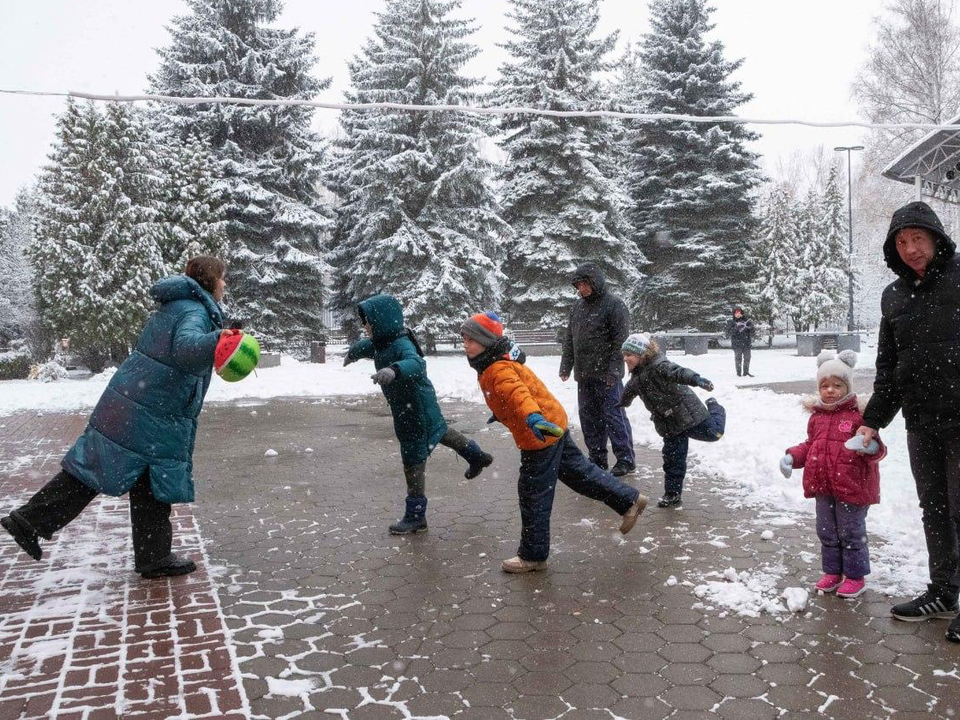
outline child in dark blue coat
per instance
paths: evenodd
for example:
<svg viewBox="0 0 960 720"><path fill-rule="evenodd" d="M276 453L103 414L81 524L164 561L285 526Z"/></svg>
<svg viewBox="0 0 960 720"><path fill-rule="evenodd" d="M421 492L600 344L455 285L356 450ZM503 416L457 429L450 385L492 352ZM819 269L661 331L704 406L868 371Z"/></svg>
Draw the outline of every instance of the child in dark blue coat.
<svg viewBox="0 0 960 720"><path fill-rule="evenodd" d="M406 507L403 518L389 527L391 534L410 534L426 530L425 463L431 452L439 444L452 448L470 464L464 476L471 480L494 461L478 444L447 425L441 413L433 386L426 374L426 362L413 334L405 328L402 309L398 300L390 295L376 295L359 303L358 313L369 337L350 346L343 365L365 358L373 358L377 372L371 377L380 386L392 411L395 432L400 445L407 487Z"/></svg>

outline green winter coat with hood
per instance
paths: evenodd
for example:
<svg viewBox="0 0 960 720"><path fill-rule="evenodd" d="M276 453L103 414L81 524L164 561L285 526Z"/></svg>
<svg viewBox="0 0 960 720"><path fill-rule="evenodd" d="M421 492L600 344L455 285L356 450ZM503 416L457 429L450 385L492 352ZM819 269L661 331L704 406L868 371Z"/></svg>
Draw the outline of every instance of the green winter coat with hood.
<svg viewBox="0 0 960 720"><path fill-rule="evenodd" d="M87 428L61 462L63 469L97 492L117 496L127 493L145 471L149 471L151 490L156 499L166 503L193 502L192 458L197 430L197 419L210 383L215 350L223 323L222 311L214 298L193 279L182 275L167 278L156 283L149 292L159 306L147 321L134 350L114 374L92 413Z"/></svg>
<svg viewBox="0 0 960 720"><path fill-rule="evenodd" d="M434 388L426 374L426 363L413 335L404 325L402 308L396 298L388 295L376 295L359 303L358 310L362 322L370 322L373 338L363 339L351 345L347 354L347 363L368 357L373 359L377 370L388 367L396 373L395 381L381 387L393 414L395 432L401 447L401 456L404 466L417 465L425 461L447 431L447 426L439 407Z"/></svg>

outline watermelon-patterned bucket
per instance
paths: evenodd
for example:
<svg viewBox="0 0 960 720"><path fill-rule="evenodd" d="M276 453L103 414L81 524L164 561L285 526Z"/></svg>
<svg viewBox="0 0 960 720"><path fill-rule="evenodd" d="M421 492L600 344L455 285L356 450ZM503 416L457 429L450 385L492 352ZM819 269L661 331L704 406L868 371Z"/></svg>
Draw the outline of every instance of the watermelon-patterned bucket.
<svg viewBox="0 0 960 720"><path fill-rule="evenodd" d="M221 337L216 348L214 362L214 369L221 378L228 382L236 382L243 379L258 366L260 355L260 349L259 344L253 336L239 331L235 334Z"/></svg>

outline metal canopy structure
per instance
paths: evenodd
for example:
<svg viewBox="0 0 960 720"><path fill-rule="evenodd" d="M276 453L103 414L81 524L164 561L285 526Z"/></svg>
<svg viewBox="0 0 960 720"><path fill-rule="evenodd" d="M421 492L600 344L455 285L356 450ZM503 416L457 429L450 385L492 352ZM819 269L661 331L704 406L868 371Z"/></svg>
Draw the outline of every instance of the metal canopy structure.
<svg viewBox="0 0 960 720"><path fill-rule="evenodd" d="M957 126L956 130L950 129L935 130L908 148L882 171L883 176L896 181L913 185L916 189L916 199L921 201L924 197L933 198L956 205L960 205L960 114L950 120L948 124Z"/></svg>

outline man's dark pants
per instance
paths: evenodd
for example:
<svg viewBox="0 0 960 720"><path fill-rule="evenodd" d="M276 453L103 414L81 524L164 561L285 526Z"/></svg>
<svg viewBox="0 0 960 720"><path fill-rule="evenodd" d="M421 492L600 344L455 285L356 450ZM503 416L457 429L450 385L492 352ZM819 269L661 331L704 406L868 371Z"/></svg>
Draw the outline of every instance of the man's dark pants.
<svg viewBox="0 0 960 720"><path fill-rule="evenodd" d="M156 499L151 490L148 469L129 491L130 510L135 566L139 569L151 566L172 558L172 527L170 521L171 506ZM76 518L98 493L65 471L61 471L14 513L31 526L38 535L48 540L57 532Z"/></svg>
<svg viewBox="0 0 960 720"><path fill-rule="evenodd" d="M951 428L938 433L922 433L908 432L907 439L911 468L916 483L928 553L931 585L940 593L955 599L960 588L960 428Z"/></svg>
<svg viewBox="0 0 960 720"><path fill-rule="evenodd" d="M735 363L737 375L745 375L749 373L751 356L751 350L750 346L734 346L733 349L735 357Z"/></svg>
<svg viewBox="0 0 960 720"><path fill-rule="evenodd" d="M517 556L526 561L545 561L549 555L550 541L550 521L556 486L558 480L579 494L604 503L621 516L636 502L639 495L638 490L624 483L586 458L567 432L555 443L541 450L532 451L522 450L518 488L522 525L521 541Z"/></svg>
<svg viewBox="0 0 960 720"><path fill-rule="evenodd" d="M590 459L603 468L607 468L607 442L609 438L616 459L635 464L635 454L633 445L632 430L624 409L619 406L624 387L620 380L608 381L601 379L583 379L578 382L578 401L580 422L585 442Z"/></svg>
<svg viewBox="0 0 960 720"><path fill-rule="evenodd" d="M684 480L687 468L687 458L690 439L706 442L715 442L721 438L725 430L726 413L724 408L718 403L712 401L707 404L711 416L699 424L682 433L665 437L662 452L665 483L665 493L678 495L682 493Z"/></svg>

